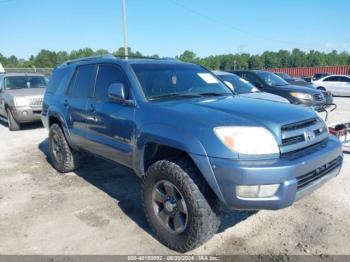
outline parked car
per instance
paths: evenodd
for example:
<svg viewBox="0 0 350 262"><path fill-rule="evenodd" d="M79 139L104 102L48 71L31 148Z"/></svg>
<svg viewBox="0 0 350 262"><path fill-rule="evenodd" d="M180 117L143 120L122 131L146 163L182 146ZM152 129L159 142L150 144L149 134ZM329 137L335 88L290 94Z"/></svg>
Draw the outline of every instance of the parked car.
<svg viewBox="0 0 350 262"><path fill-rule="evenodd" d="M311 83L312 79L312 77L310 76L305 76L301 77L303 80L309 83Z"/></svg>
<svg viewBox="0 0 350 262"><path fill-rule="evenodd" d="M323 106L326 104L326 100L324 96L321 91L312 88L308 88L294 85L291 85L287 82L278 76L273 73L268 71L254 70L242 70L238 71L231 71L240 77L248 81L256 87L260 89L261 91L281 96L289 100L293 104L305 106L310 107L318 111L323 110Z"/></svg>
<svg viewBox="0 0 350 262"><path fill-rule="evenodd" d="M330 91L326 91L324 88L315 86L313 83L307 82L305 80L298 78L296 78L292 77L285 73L274 73L292 85L302 86L310 88L315 88L321 91L323 94L326 100L326 104L328 104L328 105L333 103L333 97L331 92Z"/></svg>
<svg viewBox="0 0 350 262"><path fill-rule="evenodd" d="M350 76L344 75L329 75L313 82L314 87L315 86L319 89L326 91L330 91L333 95L340 96L350 96Z"/></svg>
<svg viewBox="0 0 350 262"><path fill-rule="evenodd" d="M41 121L41 110L43 97L45 90L46 84L44 76L39 74L6 73L0 74L0 118L8 123L8 126L11 131L20 130L23 123Z"/></svg>
<svg viewBox="0 0 350 262"><path fill-rule="evenodd" d="M287 74L288 73L282 73L279 72L275 73L275 74L280 77L286 81L290 84L294 85L305 86L309 85L311 84L305 81L305 80L301 78L293 77Z"/></svg>
<svg viewBox="0 0 350 262"><path fill-rule="evenodd" d="M330 73L315 73L311 79L311 82L316 81L324 77L331 75Z"/></svg>
<svg viewBox="0 0 350 262"><path fill-rule="evenodd" d="M222 71L213 71L213 73L217 76L229 86L235 93L240 95L240 96L266 100L285 103L290 103L288 100L280 96L264 92L262 92L247 81L241 78L234 74Z"/></svg>
<svg viewBox="0 0 350 262"><path fill-rule="evenodd" d="M237 96L215 75L198 65L163 59L146 60L138 59L121 60L110 56L101 56L69 61L54 70L45 95L43 104L42 121L49 130L48 144L52 165L62 173L77 170L81 153L86 151L129 167L142 179L141 198L147 219L157 238L169 248L182 252L191 250L206 242L218 229L220 222L220 204L232 209L280 209L289 206L295 201L309 194L340 172L343 159L340 140L328 134L326 125L313 110L293 105Z"/></svg>

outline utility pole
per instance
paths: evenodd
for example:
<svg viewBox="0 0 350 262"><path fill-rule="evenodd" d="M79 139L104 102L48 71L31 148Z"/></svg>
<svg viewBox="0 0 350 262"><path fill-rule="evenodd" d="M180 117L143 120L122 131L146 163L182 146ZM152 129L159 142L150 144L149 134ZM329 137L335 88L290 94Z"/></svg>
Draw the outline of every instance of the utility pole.
<svg viewBox="0 0 350 262"><path fill-rule="evenodd" d="M123 21L123 25L124 41L124 51L125 59L128 59L128 38L127 34L126 17L126 5L125 0L122 0L122 9Z"/></svg>

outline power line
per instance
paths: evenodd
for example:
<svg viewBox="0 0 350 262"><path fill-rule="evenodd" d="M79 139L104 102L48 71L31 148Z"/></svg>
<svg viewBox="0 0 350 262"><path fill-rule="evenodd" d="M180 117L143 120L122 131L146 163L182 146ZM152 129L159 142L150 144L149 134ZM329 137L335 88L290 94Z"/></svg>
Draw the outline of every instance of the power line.
<svg viewBox="0 0 350 262"><path fill-rule="evenodd" d="M168 0L168 3L169 2L179 7L180 7L188 12L196 15L204 19L217 24L223 26L232 30L238 32L245 34L260 40L264 40L270 42L278 42L286 44L289 44L300 45L300 43L293 42L277 39L266 38L266 37L247 31L240 28L224 22L218 19L212 17L193 9L186 6L174 0ZM312 44L310 43L302 43L305 44Z"/></svg>

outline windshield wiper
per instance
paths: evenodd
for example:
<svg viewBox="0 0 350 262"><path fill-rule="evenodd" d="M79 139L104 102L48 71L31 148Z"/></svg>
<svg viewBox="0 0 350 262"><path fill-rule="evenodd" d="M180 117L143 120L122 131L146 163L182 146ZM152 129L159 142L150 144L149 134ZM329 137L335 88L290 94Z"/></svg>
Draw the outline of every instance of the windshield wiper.
<svg viewBox="0 0 350 262"><path fill-rule="evenodd" d="M205 93L200 93L197 95L204 96L229 96L234 94L226 93L218 93L212 92L209 92Z"/></svg>
<svg viewBox="0 0 350 262"><path fill-rule="evenodd" d="M199 94L188 94L174 93L170 93L168 94L164 94L162 95L149 97L149 100L155 100L165 98L170 98L174 97L174 98L178 97L183 98L197 98L202 96Z"/></svg>

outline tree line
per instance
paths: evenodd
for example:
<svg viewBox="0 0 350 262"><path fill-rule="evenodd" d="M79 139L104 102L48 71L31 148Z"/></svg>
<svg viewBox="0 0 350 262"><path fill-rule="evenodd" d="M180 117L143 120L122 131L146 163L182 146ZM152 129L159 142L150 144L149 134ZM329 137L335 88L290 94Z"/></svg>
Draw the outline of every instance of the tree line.
<svg viewBox="0 0 350 262"><path fill-rule="evenodd" d="M288 67L308 67L323 66L350 65L350 54L347 52L338 52L335 50L328 53L313 50L306 52L299 49L293 49L292 51L282 50L275 52L267 51L259 55L252 55L248 53L217 55L200 58L194 52L187 50L175 58L179 59L186 62L190 62L200 64L210 69L224 70L241 69L285 68ZM33 55L28 59L20 59L13 55L8 57L3 56L0 52L0 63L6 68L53 68L68 60L89 56L101 55L109 53L107 50L102 49L94 50L90 48L83 48L85 49L74 50L70 52L62 51L57 52L44 49L40 51L37 55ZM143 55L138 51L134 51L129 47L129 56L141 57ZM112 54L118 57L124 56L124 48L120 48ZM152 55L152 57L158 58L158 55Z"/></svg>

